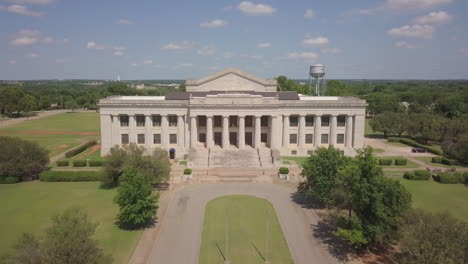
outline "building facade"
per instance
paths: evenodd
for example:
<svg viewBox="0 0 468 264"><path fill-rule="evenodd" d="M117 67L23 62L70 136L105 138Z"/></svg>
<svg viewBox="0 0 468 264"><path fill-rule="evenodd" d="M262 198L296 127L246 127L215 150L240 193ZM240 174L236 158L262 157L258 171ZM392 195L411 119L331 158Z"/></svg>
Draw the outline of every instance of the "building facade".
<svg viewBox="0 0 468 264"><path fill-rule="evenodd" d="M133 143L143 146L149 151L156 148L163 148L173 153L178 158L184 157L192 148L216 148L223 149L268 148L279 151L283 156L304 156L312 154L315 148L331 145L343 150L347 155L354 155L356 149L363 148L366 101L353 97L305 96L289 91L285 92L277 91L276 80L265 80L240 71L233 67L198 80L186 80L186 92L169 93L165 96L112 96L99 101L100 112L102 155L107 155L112 146Z"/></svg>

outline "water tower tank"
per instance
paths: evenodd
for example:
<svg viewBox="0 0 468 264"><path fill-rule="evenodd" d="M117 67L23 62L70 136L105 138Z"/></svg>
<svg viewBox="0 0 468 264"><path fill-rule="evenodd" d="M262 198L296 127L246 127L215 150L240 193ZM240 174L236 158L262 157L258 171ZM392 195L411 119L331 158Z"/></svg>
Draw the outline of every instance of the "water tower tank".
<svg viewBox="0 0 468 264"><path fill-rule="evenodd" d="M324 76L325 74L325 66L321 64L318 64L310 66L310 76L314 77L315 78L320 78Z"/></svg>

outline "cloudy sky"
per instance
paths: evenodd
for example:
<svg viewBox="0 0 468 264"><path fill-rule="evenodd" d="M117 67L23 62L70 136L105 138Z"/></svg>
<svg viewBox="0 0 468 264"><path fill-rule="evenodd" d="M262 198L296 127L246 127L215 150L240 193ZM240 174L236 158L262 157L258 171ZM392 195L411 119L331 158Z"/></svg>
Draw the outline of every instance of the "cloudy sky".
<svg viewBox="0 0 468 264"><path fill-rule="evenodd" d="M326 64L328 78L377 79L468 79L468 0L264 0L240 1L218 0L106 0L0 0L0 79L34 79L77 78L112 79L119 75L124 79L180 79L201 77L230 66L267 78L283 75L293 78L308 78L308 66L315 63Z"/></svg>

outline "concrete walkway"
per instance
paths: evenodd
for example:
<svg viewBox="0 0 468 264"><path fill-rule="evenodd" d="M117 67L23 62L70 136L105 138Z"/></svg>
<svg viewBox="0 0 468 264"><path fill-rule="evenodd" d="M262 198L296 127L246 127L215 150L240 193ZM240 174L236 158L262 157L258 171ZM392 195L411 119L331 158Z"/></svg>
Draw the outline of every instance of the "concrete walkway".
<svg viewBox="0 0 468 264"><path fill-rule="evenodd" d="M325 264L330 263L340 263L337 259L331 255L325 245L315 238L313 228L318 225L318 219L313 210L306 208L294 201L295 189L273 184L230 183L226 184L209 184L190 186L175 193L174 197L170 202L166 215L159 224L161 229L153 247L148 263L183 264L198 264L205 208L208 201L220 196L236 194L251 195L266 199L272 203L274 207L289 247L293 259L296 264L317 263Z"/></svg>

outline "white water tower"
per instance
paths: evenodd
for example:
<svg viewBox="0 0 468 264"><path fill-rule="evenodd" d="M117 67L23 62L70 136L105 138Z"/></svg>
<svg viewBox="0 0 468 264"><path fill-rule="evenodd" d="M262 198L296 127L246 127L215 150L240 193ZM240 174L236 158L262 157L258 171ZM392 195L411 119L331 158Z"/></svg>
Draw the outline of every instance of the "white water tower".
<svg viewBox="0 0 468 264"><path fill-rule="evenodd" d="M309 87L311 90L312 86L312 76L315 80L315 95L319 96L325 94L326 87L325 70L325 66L321 64L316 64L311 66L310 65L309 80Z"/></svg>

